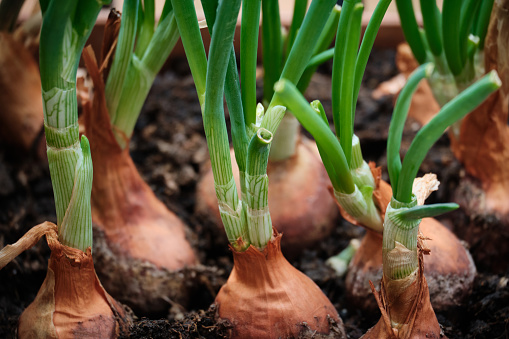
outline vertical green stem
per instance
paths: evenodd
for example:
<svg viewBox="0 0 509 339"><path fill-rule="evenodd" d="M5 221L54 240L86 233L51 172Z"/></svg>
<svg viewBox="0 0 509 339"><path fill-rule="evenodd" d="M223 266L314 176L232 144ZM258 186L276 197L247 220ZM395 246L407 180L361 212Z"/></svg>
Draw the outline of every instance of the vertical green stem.
<svg viewBox="0 0 509 339"><path fill-rule="evenodd" d="M326 50L331 44L337 31L337 29L341 11L341 6L335 5L328 19L320 36L313 52L313 56L316 56ZM317 64L310 67L307 67L297 85L297 87L301 93L304 93L307 88L308 87L312 77L318 67L318 65L332 57L332 55L324 60L320 60Z"/></svg>
<svg viewBox="0 0 509 339"><path fill-rule="evenodd" d="M118 41L113 62L110 70L105 89L105 95L109 114L111 121L115 120L120 99L128 68L131 61L131 55L135 45L139 0L125 0L123 7L122 24L119 32Z"/></svg>
<svg viewBox="0 0 509 339"><path fill-rule="evenodd" d="M391 2L391 0L381 0L377 5L368 24L362 40L355 65L355 78L353 100L354 105L356 104L362 80L368 60L370 54L377 34L382 21L387 9Z"/></svg>
<svg viewBox="0 0 509 339"><path fill-rule="evenodd" d="M288 54L292 47L297 33L300 28L306 12L307 4L308 0L295 0L294 5L294 10L291 24L286 41L285 58L285 62Z"/></svg>
<svg viewBox="0 0 509 339"><path fill-rule="evenodd" d="M400 17L401 25L405 38L412 50L413 54L417 61L421 64L425 62L427 58L426 51L424 44L421 37L415 16L413 7L412 0L396 0L397 9Z"/></svg>
<svg viewBox="0 0 509 339"><path fill-rule="evenodd" d="M250 239L252 244L258 248L263 249L272 237L272 225L269 211L268 200L268 177L266 173L270 146L272 139L272 133L261 127L252 139L249 145L246 178L247 193L246 196L246 213Z"/></svg>
<svg viewBox="0 0 509 339"><path fill-rule="evenodd" d="M460 28L461 6L461 0L444 0L442 12L442 30L444 51L448 62L449 67L453 75L457 76L462 72L463 67L460 49Z"/></svg>
<svg viewBox="0 0 509 339"><path fill-rule="evenodd" d="M423 18L423 23L429 47L434 56L440 56L442 52L441 26L441 15L436 4L436 0L420 0L421 10Z"/></svg>
<svg viewBox="0 0 509 339"><path fill-rule="evenodd" d="M186 52L186 58L189 64L198 95L198 98L202 107L202 113L205 97L206 80L207 68L207 59L204 48L197 17L193 1L189 0L171 0L178 26L184 48Z"/></svg>
<svg viewBox="0 0 509 339"><path fill-rule="evenodd" d="M241 40L240 45L241 50L240 59L241 66L240 68L242 85L241 87L242 101L245 118L245 122L248 126L256 123L256 71L258 43L259 27L261 0L244 0L242 10Z"/></svg>
<svg viewBox="0 0 509 339"><path fill-rule="evenodd" d="M275 82L280 78L282 59L282 45L281 26L279 12L279 5L278 1L270 0L262 0L262 13L263 17L262 26L262 48L263 58L264 78L263 99L267 102L273 97L273 87Z"/></svg>
<svg viewBox="0 0 509 339"><path fill-rule="evenodd" d="M359 43L361 24L362 14L364 6L360 3L354 5L351 21L348 28L341 84L341 94L340 117L340 132L339 136L340 142L345 154L348 164L351 165L352 143L353 134L354 112L353 92L355 80L354 78L355 64Z"/></svg>

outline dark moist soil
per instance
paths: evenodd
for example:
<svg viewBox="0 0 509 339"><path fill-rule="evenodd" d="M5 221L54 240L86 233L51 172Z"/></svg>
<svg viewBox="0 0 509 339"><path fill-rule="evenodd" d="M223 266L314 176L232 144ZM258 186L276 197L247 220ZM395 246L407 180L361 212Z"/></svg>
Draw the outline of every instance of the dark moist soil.
<svg viewBox="0 0 509 339"><path fill-rule="evenodd" d="M202 264L217 268L217 280L225 282L232 267L232 258L223 238L219 240L211 225L194 217L195 189L201 166L208 160L208 155L199 106L192 78L185 59L172 60L170 68L157 77L136 127L130 147L132 156L142 175L160 199L189 225L195 235L191 240L196 247ZM56 222L52 189L47 165L31 155L24 157L21 152L1 147L0 152L0 246L15 242L33 226L46 220ZM478 267L479 272L470 301L454 315L436 314L448 338L508 338L509 311L509 271L502 275L496 275ZM305 252L292 263L317 283L333 303L343 319L349 338L358 338L378 320L363 317L362 312L346 302L344 278L337 277L325 264L325 260L345 248L351 239L361 237L364 231L338 219L338 228L316 248ZM360 93L356 116L355 130L361 141L365 159L374 161L385 169L385 151L388 127L394 98L386 97L376 101L371 98L371 92L380 82L388 79L396 74L393 51L375 51L369 63ZM0 338L14 338L19 315L34 298L45 276L50 249L42 239L37 245L22 254L0 271ZM167 314L162 314L160 319L149 319L140 314L131 329L130 338L226 338L229 324L214 322L215 309L209 308L220 286L213 286L195 295L189 310L169 305ZM451 154L447 137L442 137L434 147L422 167L423 172L435 172L442 183L441 189L430 197L429 202L448 202L459 180L460 167ZM331 112L330 90L332 66L330 62L320 68L306 95L309 100L320 99L326 111ZM409 121L406 126L403 145L405 151L419 127L416 122ZM451 228L453 221L465 219L445 216L442 221Z"/></svg>

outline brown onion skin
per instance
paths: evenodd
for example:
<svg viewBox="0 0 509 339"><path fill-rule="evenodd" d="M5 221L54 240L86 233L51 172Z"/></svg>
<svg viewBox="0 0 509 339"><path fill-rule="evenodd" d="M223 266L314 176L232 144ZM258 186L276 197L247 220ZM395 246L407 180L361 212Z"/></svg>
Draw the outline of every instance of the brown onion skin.
<svg viewBox="0 0 509 339"><path fill-rule="evenodd" d="M459 203L467 217L464 223L457 225L456 230L471 246L474 258L480 269L495 273L506 273L509 267L509 248L507 244L509 240L509 162L509 127L507 123L509 114L509 61L508 57L509 45L507 34L509 27L509 0L500 0L494 2L484 48L484 64L485 72L496 70L503 85L471 113L463 119L458 137L449 132L453 153L464 167L468 175L461 178L460 185L455 195L455 200Z"/></svg>
<svg viewBox="0 0 509 339"><path fill-rule="evenodd" d="M32 55L23 44L19 42L11 35L0 31L0 103L0 137L1 141L29 153L33 147L41 159L46 158L44 138L40 138L43 134L43 110L40 75L37 63Z"/></svg>
<svg viewBox="0 0 509 339"><path fill-rule="evenodd" d="M370 329L360 338L367 339L394 339L399 338L403 339L438 338L447 339L442 333L434 311L431 305L427 282L423 272L422 254L420 254L419 267L416 280L404 290L400 290L392 291L386 288L388 279L384 276L381 283L379 293L372 287L379 308L382 314L380 319L375 326ZM397 329L391 327L391 320L395 321L403 325Z"/></svg>
<svg viewBox="0 0 509 339"><path fill-rule="evenodd" d="M275 233L273 238L264 250L260 251L252 246L243 252L238 252L232 249L234 260L234 266L228 280L218 293L215 302L217 306L217 316L219 320L228 320L232 326L231 333L232 338L296 338L310 330L316 334L315 338L346 338L342 322L333 306L324 294L312 280L292 266L284 257L281 251L281 234ZM331 330L331 320L337 325L335 331Z"/></svg>
<svg viewBox="0 0 509 339"><path fill-rule="evenodd" d="M86 65L94 84L94 92L91 101L84 98L83 103L85 133L90 142L94 171L92 194L92 215L94 226L100 229L105 235L108 247L120 261L146 262L157 269L172 272L197 264L195 253L186 238L186 225L160 201L140 176L130 156L128 147L124 150L119 146L113 134L104 94L104 83L91 48L86 48L83 54ZM135 280L130 288L137 290L130 291L125 288L118 290L113 282L106 287L114 295L136 309L145 312L153 312L162 311L168 307L161 297L162 295L176 297L169 290L163 293L151 284L158 280L131 276L135 271L124 265L117 265L118 268L126 268L118 273L119 278L128 281ZM141 293L145 297L129 300L129 294L138 295L140 289L148 293ZM113 269L108 265L99 267L99 271ZM187 299L183 295L179 302L183 302Z"/></svg>
<svg viewBox="0 0 509 339"><path fill-rule="evenodd" d="M282 241L282 249L289 258L297 256L303 249L311 247L327 236L335 226L335 222L338 212L334 202L327 190L330 181L312 142L302 137L297 146L296 154L288 159L276 162L269 162L267 172L269 179L269 207L273 224L278 226L278 230L285 235ZM196 213L209 219L219 228L223 229L218 207L212 172L210 167L202 177L197 186L197 202ZM231 152L232 166L235 180L239 184L239 173L232 148Z"/></svg>
<svg viewBox="0 0 509 339"><path fill-rule="evenodd" d="M130 320L120 305L105 291L96 275L90 248L88 248L86 253L60 244L56 238L48 237L48 243L52 251L48 266L47 275L35 299L21 315L18 327L18 335L19 339L30 338L115 338L127 331Z"/></svg>

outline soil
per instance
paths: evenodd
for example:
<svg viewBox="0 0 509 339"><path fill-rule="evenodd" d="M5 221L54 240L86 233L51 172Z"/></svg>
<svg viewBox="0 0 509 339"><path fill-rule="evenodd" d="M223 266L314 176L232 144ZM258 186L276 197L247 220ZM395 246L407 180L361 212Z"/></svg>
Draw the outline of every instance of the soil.
<svg viewBox="0 0 509 339"><path fill-rule="evenodd" d="M189 225L194 234L190 239L197 250L201 263L215 269L216 280L194 296L190 310L168 302L168 312L147 318L145 314L137 314L138 319L132 327L130 338L226 338L229 324L214 322L215 309L210 306L222 282L227 278L232 266L232 257L226 245L226 237L217 237L214 226L194 216L195 187L202 165L209 159L199 107L193 82L185 59L174 59L168 68L157 77L135 129L130 148L133 159L143 177L154 191L157 197ZM15 150L0 147L0 247L16 241L33 226L46 220L56 222L53 194L47 164L38 160L35 154L24 156ZM503 274L494 274L478 266L478 274L469 302L453 314L437 313L438 320L448 338L509 338L509 269ZM367 319L362 312L346 302L344 278L339 277L325 264L325 260L345 248L351 239L361 237L364 231L338 218L336 230L315 249L307 250L292 263L317 283L333 303L345 323L347 333L350 338L358 338L376 323L377 319ZM365 159L373 161L382 166L387 180L385 154L387 132L393 105L393 98L387 97L377 100L371 99L371 92L380 82L388 79L396 74L393 50L374 51L369 63L360 92L356 116L355 130L361 141ZM23 253L0 272L0 338L15 338L18 317L34 298L44 279L50 253L45 241L41 240L37 245ZM442 183L441 189L430 197L429 202L450 202L459 181L461 167L450 153L448 137L441 138L431 151L421 168L423 172L435 172ZM332 63L320 67L306 94L309 100L320 98L327 113L331 112L330 92ZM405 129L403 151L407 149L419 126L416 121L408 121ZM455 221L465 219L461 212L443 217L441 221L451 228Z"/></svg>

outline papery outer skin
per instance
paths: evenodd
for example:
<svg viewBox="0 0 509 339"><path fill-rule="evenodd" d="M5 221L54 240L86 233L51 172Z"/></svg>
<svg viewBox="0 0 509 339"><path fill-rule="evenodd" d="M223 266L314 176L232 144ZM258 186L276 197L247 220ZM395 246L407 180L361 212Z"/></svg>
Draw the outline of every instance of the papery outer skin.
<svg viewBox="0 0 509 339"><path fill-rule="evenodd" d="M304 248L312 246L329 234L333 229L337 211L333 198L327 194L327 186L330 181L318 155L315 144L303 137L297 147L296 155L289 159L275 163L269 162L267 172L269 179L269 208L272 222L284 236L281 244L286 256L292 257L301 252ZM223 226L220 220L219 211L213 180L212 172L209 167L198 183L196 213L212 220L223 233ZM238 167L234 159L234 153L231 149L232 168L237 185L240 188Z"/></svg>
<svg viewBox="0 0 509 339"><path fill-rule="evenodd" d="M0 138L6 143L17 146L25 151L30 151L36 141L41 133L43 126L43 109L41 91L41 82L38 67L36 62L30 53L25 47L9 34L0 31L0 103ZM44 156L45 150L38 155Z"/></svg>
<svg viewBox="0 0 509 339"><path fill-rule="evenodd" d="M373 285L372 288L379 308L382 313L381 317L377 324L366 333L362 338L367 339L372 339L399 338L403 339L432 338L447 338L441 334L441 329L431 305L427 283L423 273L424 269L423 256L422 250L419 246L419 265L416 275L416 280L412 279L413 283L403 290L391 290L387 285L396 283L399 281L392 281L384 276L380 285L380 292L376 292ZM395 315L390 313L399 308L399 312L404 310L408 310L406 317L402 313L399 313L399 320L405 318L397 328L393 328L391 324L394 320Z"/></svg>
<svg viewBox="0 0 509 339"><path fill-rule="evenodd" d="M48 273L34 301L27 308L20 317L18 328L18 335L19 339L30 338L114 338L118 337L121 331L127 330L128 324L124 310L120 306L103 288L95 273L91 252L89 247L86 253L60 244L55 237L47 236L48 243L52 251L48 266Z"/></svg>
<svg viewBox="0 0 509 339"><path fill-rule="evenodd" d="M486 194L484 204L484 209L503 215L509 215L509 206L507 202L509 195L509 128L507 124L509 112L509 61L507 55L509 55L509 42L507 38L507 33L509 29L509 18L507 14L509 10L509 1L504 0L495 1L485 43L485 51L484 56L486 73L496 69L502 82L502 87L488 98L485 102L464 118L461 125L459 138L455 138L451 135L451 148L458 159L463 165L469 174L479 179Z"/></svg>
<svg viewBox="0 0 509 339"><path fill-rule="evenodd" d="M289 264L282 254L280 245L281 239L281 234L274 233L274 240L270 241L262 253L251 245L245 252L237 252L232 250L234 258L234 267L227 282L221 289L216 298L218 319L229 321L233 327L231 331L232 338L281 338L298 337L305 329L304 322L318 338L323 337L346 338L342 323L336 311L328 299L313 281ZM337 322L339 329L339 333L332 333L328 317Z"/></svg>
<svg viewBox="0 0 509 339"><path fill-rule="evenodd" d="M426 245L431 251L431 256L424 256L425 274L427 279L434 308L441 311L452 310L461 306L471 292L476 272L476 267L469 252L463 246L456 236L438 221L432 218L424 218L420 225L420 231L424 237L431 239L426 241ZM367 229L367 234L362 240L360 248L355 254L350 263L346 279L347 298L354 304L369 313L374 314L376 307L369 285L370 280L377 285L382 276L382 234ZM392 196L392 190L389 184L381 179L381 169L370 163L377 186L373 194L377 204L384 212ZM355 225L363 226L345 212L340 209L344 218ZM446 256L452 260L442 260Z"/></svg>
<svg viewBox="0 0 509 339"><path fill-rule="evenodd" d="M83 54L86 66L94 83L93 102L85 101L83 105L86 134L89 138L94 168L94 174L92 194L92 217L96 226L102 229L106 236L110 249L119 257L125 257L148 262L163 270L175 271L198 263L195 254L186 238L185 225L175 214L169 211L163 203L158 200L150 188L141 178L130 156L128 147L123 151L117 143L113 134L104 96L104 84L91 49L87 47ZM167 303L161 302L161 296L149 296L147 293L146 300L138 299L129 306L149 312L162 311ZM118 272L125 276L121 279L135 280L140 278L131 276L132 271ZM129 292L127 291L116 291L115 285L106 287L113 294ZM133 289L145 289L144 284L137 285L133 280ZM99 267L98 271L110 269L107 267ZM153 285L145 287L151 289Z"/></svg>

